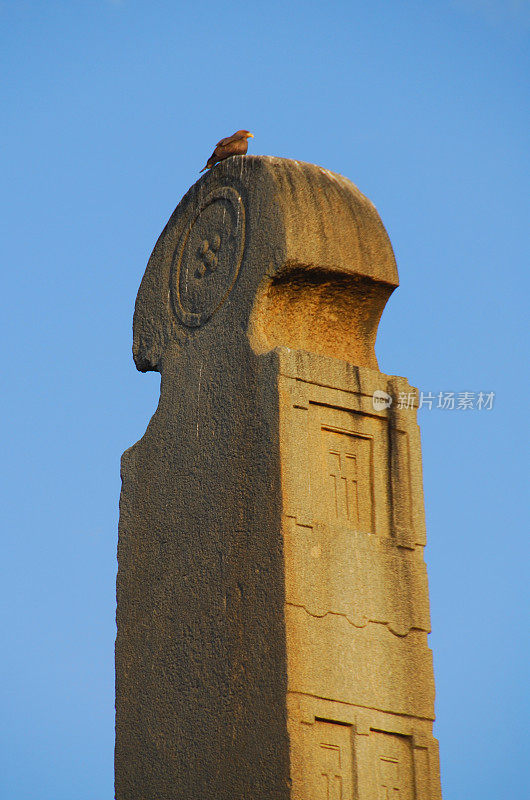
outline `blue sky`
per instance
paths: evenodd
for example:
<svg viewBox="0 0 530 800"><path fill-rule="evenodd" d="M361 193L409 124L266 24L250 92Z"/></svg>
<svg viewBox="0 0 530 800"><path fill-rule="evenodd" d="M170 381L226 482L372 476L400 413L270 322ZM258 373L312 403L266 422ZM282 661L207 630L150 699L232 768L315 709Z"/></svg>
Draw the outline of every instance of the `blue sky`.
<svg viewBox="0 0 530 800"><path fill-rule="evenodd" d="M219 138L241 127L255 132L250 151L314 162L350 177L377 205L396 251L401 281L383 316L376 350L382 371L405 376L423 391L496 392L493 410L421 410L430 582L439 739L445 800L524 797L527 781L528 544L524 491L528 460L524 332L528 317L528 153L527 149L530 4L521 0L372 0L368 2L212 2L3 0L0 4L0 66L2 78L2 307L4 456L2 626L6 640L0 665L2 700L0 800L104 800L112 797L114 590L120 453L141 436L158 399L158 375L136 373L130 353L132 309L140 279L158 234Z"/></svg>

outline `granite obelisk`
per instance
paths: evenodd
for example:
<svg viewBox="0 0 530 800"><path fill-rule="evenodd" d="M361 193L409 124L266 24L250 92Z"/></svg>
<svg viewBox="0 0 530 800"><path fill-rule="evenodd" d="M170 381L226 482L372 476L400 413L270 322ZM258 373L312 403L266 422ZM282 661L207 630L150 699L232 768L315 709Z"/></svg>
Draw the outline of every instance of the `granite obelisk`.
<svg viewBox="0 0 530 800"><path fill-rule="evenodd" d="M135 307L133 353L138 370L161 372L161 401L142 438L123 455L118 558L116 673L116 796L118 800L367 800L394 797L404 800L438 800L441 796L436 742L432 735L434 688L431 654L427 642L429 616L419 435L414 411L386 401L411 390L405 379L380 373L373 348L379 319L398 278L392 247L374 205L348 180L314 165L270 157L236 156L218 164L189 190L165 226L147 266Z"/></svg>

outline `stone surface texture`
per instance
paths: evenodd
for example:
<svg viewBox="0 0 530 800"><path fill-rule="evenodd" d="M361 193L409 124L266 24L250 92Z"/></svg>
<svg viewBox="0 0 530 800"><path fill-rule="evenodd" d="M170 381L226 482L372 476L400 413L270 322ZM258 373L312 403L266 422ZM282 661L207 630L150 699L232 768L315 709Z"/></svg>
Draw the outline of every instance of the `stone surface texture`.
<svg viewBox="0 0 530 800"><path fill-rule="evenodd" d="M146 269L135 307L133 355L138 369L161 372L161 401L142 439L123 454L118 555L116 671L116 796L118 800L357 800L440 800L437 744L432 735L434 688L431 653L428 647L429 615L419 434L413 410L373 406L373 391L382 390L394 397L411 390L405 379L380 374L373 349L380 315L399 279L391 246L375 207L346 179L314 165L270 157L236 156L218 164L188 191L161 234Z"/></svg>

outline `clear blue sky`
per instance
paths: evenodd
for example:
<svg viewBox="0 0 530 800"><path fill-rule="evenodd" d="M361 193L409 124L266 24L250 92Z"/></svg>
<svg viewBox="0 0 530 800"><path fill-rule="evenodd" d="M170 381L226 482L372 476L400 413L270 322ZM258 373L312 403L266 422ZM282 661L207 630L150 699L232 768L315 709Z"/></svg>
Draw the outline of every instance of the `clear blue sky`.
<svg viewBox="0 0 530 800"><path fill-rule="evenodd" d="M314 162L350 177L377 205L396 251L402 281L383 315L377 350L382 371L403 376L425 391L495 391L493 411L421 410L430 580L438 721L445 800L522 798L528 789L528 513L524 503L528 388L522 336L528 317L528 164L524 138L528 130L529 3L522 0L388 0L209 2L145 0L3 0L0 4L2 123L2 370L3 470L2 611L0 800L105 800L112 798L114 591L120 453L141 436L158 399L158 375L136 373L130 353L132 310L141 275L158 234L219 138L241 127L255 132L250 151Z"/></svg>

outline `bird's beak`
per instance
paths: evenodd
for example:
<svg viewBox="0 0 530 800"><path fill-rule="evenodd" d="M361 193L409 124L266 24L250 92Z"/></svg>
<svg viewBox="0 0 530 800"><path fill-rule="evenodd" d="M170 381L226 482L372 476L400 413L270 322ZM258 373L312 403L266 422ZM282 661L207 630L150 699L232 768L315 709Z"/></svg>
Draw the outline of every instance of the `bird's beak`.
<svg viewBox="0 0 530 800"><path fill-rule="evenodd" d="M247 138L254 138L254 135L252 133L248 133L247 136Z"/></svg>

